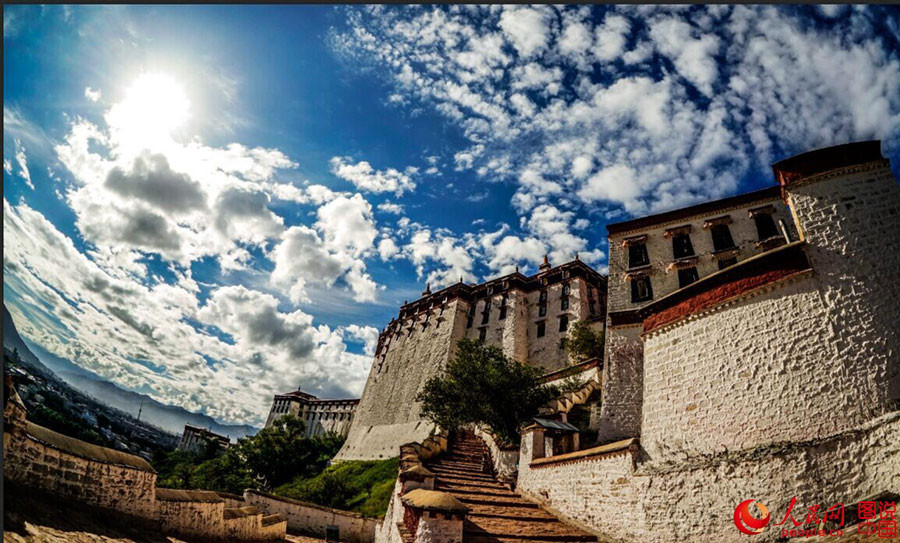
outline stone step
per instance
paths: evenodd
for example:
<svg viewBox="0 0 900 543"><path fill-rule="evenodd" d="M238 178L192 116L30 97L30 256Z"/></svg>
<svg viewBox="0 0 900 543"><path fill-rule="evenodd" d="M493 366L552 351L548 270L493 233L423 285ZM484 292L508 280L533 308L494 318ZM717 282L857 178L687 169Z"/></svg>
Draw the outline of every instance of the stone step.
<svg viewBox="0 0 900 543"><path fill-rule="evenodd" d="M518 495L508 490L500 488L491 489L477 488L448 484L442 482L435 485L435 490L441 490L454 495L458 498L462 496L480 496L513 497L518 497Z"/></svg>
<svg viewBox="0 0 900 543"><path fill-rule="evenodd" d="M563 523L536 504L523 498L498 481L492 474L484 472L483 460L487 450L483 441L472 434L464 432L458 435L449 444L447 451L425 462L425 467L435 474L435 489L451 494L470 508L464 526L464 542L469 543L552 543L597 541L596 537Z"/></svg>
<svg viewBox="0 0 900 543"><path fill-rule="evenodd" d="M498 517L506 516L510 518L531 518L556 520L556 518L535 504L529 502L509 505L503 505L499 506L492 503L466 503L470 510L468 515L476 515Z"/></svg>
<svg viewBox="0 0 900 543"><path fill-rule="evenodd" d="M464 539L465 543L558 543L587 541L596 542L596 538L586 540L578 539L533 538L511 537L477 534L465 534Z"/></svg>
<svg viewBox="0 0 900 543"><path fill-rule="evenodd" d="M478 518L471 520L467 519L464 524L464 539L468 540L467 536L489 535L493 537L500 537L565 541L596 541L596 537L566 525L558 521L552 522L514 521L492 518Z"/></svg>
<svg viewBox="0 0 900 543"><path fill-rule="evenodd" d="M521 498L508 498L493 496L488 496L460 495L455 497L460 501L466 504L472 504L485 505L495 507L511 507L522 508L532 506L537 509L539 509L538 505L527 501Z"/></svg>
<svg viewBox="0 0 900 543"><path fill-rule="evenodd" d="M503 489L508 490L507 486L501 483L492 480L478 479L471 479L459 477L447 476L441 475L436 482L436 487L440 485L457 486L489 489Z"/></svg>

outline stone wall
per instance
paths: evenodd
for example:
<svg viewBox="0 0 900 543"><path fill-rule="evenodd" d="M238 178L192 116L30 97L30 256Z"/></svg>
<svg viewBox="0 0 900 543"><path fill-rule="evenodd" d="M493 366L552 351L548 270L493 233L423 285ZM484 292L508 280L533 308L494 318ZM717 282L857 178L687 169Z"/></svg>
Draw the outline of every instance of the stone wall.
<svg viewBox="0 0 900 543"><path fill-rule="evenodd" d="M645 339L644 356L645 384L641 441L650 457L658 461L750 448L766 443L827 435L861 422L859 408L868 394L861 390L869 380L869 373L844 370L856 362L837 356L831 324L822 302L818 282L808 274L800 278L752 292L724 307L719 307L701 318L690 319L648 335Z"/></svg>
<svg viewBox="0 0 900 543"><path fill-rule="evenodd" d="M698 257L696 267L700 278L719 271L718 261L713 258L713 245L710 231L704 228L704 222L711 218L729 215L732 221L728 226L734 242L738 249L737 260L741 261L766 250L757 246L758 236L755 221L749 215L750 209L771 205L776 209L773 218L776 225L783 219L794 236L793 222L790 212L773 191L760 191L763 195L753 201L712 209L705 208L693 216L680 217L609 235L609 257L608 306L610 312L638 308L648 302L633 303L631 299L630 282L623 278L628 268L628 248L622 246L622 240L635 235L647 234L646 244L652 271L650 276L654 301L679 288L678 272L666 269L674 260L672 240L664 236L665 230L690 224L690 236L694 252Z"/></svg>
<svg viewBox="0 0 900 543"><path fill-rule="evenodd" d="M98 508L122 513L152 522L164 532L212 540L261 541L279 539L285 534L286 523L277 516L265 517L260 511L250 508L226 508L226 500L214 492L156 489L157 475L145 460L129 454L89 444L57 433L26 421L24 407L8 381L6 385L9 399L4 407L3 462L4 478L14 484L42 490Z"/></svg>
<svg viewBox="0 0 900 543"><path fill-rule="evenodd" d="M18 481L95 506L144 517L146 509L154 500L156 474L150 470L122 464L101 463L87 458L70 454L35 438L23 429L11 428L7 425L4 432L5 441L3 463L4 477L14 481Z"/></svg>
<svg viewBox="0 0 900 543"><path fill-rule="evenodd" d="M808 246L807 253L816 274L821 305L829 317L828 340L834 350L834 357L843 363L836 386L844 388L846 395L856 397L858 402L847 416L860 420L882 413L890 406L897 407L900 402L900 302L900 283L897 279L900 268L900 189L886 159L837 169L786 184L786 193L800 231Z"/></svg>
<svg viewBox="0 0 900 543"><path fill-rule="evenodd" d="M517 473L519 456L519 450L513 446L500 446L494 436L489 430L474 425L472 429L475 434L484 441L488 449L493 467L493 471L499 481L508 484L514 483L517 477Z"/></svg>
<svg viewBox="0 0 900 543"><path fill-rule="evenodd" d="M754 541L776 541L781 534L776 524L784 517L792 497L796 497L795 517L802 521L810 506L821 505L820 512L839 502L850 506L863 499L900 487L900 415L893 412L863 426L817 440L768 446L739 453L719 454L654 469L643 455L629 451L531 467L531 441L523 437L517 490L533 499L572 523L600 535L605 542L650 541L664 543L739 542L748 539L734 526L733 513L738 504L747 499L755 499L769 508L773 521Z"/></svg>
<svg viewBox="0 0 900 543"><path fill-rule="evenodd" d="M742 293L724 303L646 334L644 349L644 393L642 443L649 456L658 462L749 448L773 442L822 437L862 424L897 407L900 364L900 282L893 280L900 265L900 190L885 162L837 170L786 188L813 272Z"/></svg>
<svg viewBox="0 0 900 543"><path fill-rule="evenodd" d="M376 356L346 441L335 460L383 459L397 456L400 444L424 440L435 427L420 418L421 403L415 401L415 397L430 377L443 370L454 354L457 340L465 335L466 315L465 303L456 299L448 302L443 309L432 310L432 314L422 313L402 323L397 332L391 333Z"/></svg>
<svg viewBox="0 0 900 543"><path fill-rule="evenodd" d="M643 399L643 346L640 340L641 324L627 324L617 326L607 325L602 376L602 399L598 412L592 414L591 427L598 429L598 442L613 441L629 437L638 437L641 433L641 423Z"/></svg>
<svg viewBox="0 0 900 543"><path fill-rule="evenodd" d="M367 518L355 513L330 508L296 500L289 499L251 490L246 490L243 499L249 504L255 506L272 514L280 514L287 522L287 527L292 530L304 534L322 537L326 536L326 527L332 525L338 527L341 540L351 543L369 543L374 541L377 519Z"/></svg>

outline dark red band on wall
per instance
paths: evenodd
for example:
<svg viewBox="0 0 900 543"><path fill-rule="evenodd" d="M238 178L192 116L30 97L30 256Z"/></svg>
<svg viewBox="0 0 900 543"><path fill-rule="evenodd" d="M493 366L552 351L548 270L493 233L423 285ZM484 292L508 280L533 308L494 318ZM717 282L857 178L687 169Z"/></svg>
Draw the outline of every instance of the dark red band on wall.
<svg viewBox="0 0 900 543"><path fill-rule="evenodd" d="M709 276L669 295L639 310L639 314L643 319L643 332L649 333L663 326L720 304L732 298L770 283L784 279L811 269L809 262L803 249L804 241L789 244L734 265L721 272Z"/></svg>

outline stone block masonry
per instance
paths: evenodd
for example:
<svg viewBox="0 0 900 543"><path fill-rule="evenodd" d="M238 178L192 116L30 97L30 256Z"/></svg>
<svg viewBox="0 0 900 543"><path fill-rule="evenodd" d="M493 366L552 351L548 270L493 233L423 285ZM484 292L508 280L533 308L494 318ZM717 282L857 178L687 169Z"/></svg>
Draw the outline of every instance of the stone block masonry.
<svg viewBox="0 0 900 543"><path fill-rule="evenodd" d="M900 415L894 413L872 421L867 425L820 439L805 442L773 444L737 453L723 453L663 467L653 467L644 453L627 450L570 461L532 465L529 441L523 437L517 491L537 501L564 519L600 535L600 540L613 542L650 541L661 543L742 542L748 539L734 527L733 514L738 503L752 498L766 505L774 519L761 535L754 536L753 541L770 542L779 540L780 529L774 525L785 515L792 496L797 498L796 518L800 519L815 504L823 510L837 503L850 505L884 491L900 488Z"/></svg>
<svg viewBox="0 0 900 543"><path fill-rule="evenodd" d="M567 366L568 357L563 346L570 325L578 320L588 320L597 329L604 327L605 303L605 278L580 261L576 260L556 267L545 262L536 275L527 277L517 272L479 285L456 284L434 293L427 289L422 298L401 307L400 314L381 333L365 389L353 419L346 442L334 460L363 460L395 457L401 444L423 440L434 428L421 418L421 404L414 399L429 378L441 373L455 354L459 339L483 340L487 345L498 347L515 360L550 372Z"/></svg>
<svg viewBox="0 0 900 543"><path fill-rule="evenodd" d="M369 543L374 541L377 519L367 518L355 513L334 509L300 501L281 497L253 490L246 490L244 494L244 502L272 514L278 514L286 520L288 529L299 533L321 537L326 537L326 526L338 526L340 539L349 543Z"/></svg>
<svg viewBox="0 0 900 543"><path fill-rule="evenodd" d="M281 539L285 534L286 522L278 516L265 515L257 509L244 507L234 508L226 507L226 500L214 492L161 489L156 487L157 475L150 465L140 457L93 445L65 436L26 421L24 405L7 379L5 395L8 399L4 409L3 461L4 477L8 482L28 488L35 488L99 508L118 512L155 523L162 532L213 540L260 541Z"/></svg>

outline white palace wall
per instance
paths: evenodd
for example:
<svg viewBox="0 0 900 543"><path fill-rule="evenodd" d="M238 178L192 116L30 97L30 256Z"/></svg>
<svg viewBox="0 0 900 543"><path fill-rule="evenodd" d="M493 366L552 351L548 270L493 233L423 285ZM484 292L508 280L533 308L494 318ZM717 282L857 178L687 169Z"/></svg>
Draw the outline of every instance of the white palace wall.
<svg viewBox="0 0 900 543"><path fill-rule="evenodd" d="M900 189L885 160L861 160L839 148L824 159L829 168L808 174L822 155L781 162L790 175L780 178L801 240L746 261L641 311L644 348L640 449L532 462L529 435L523 436L517 488L572 521L612 541L707 542L746 541L732 521L736 505L750 498L767 505L773 521L754 541L775 541L783 534L775 524L782 519L792 498L796 498L795 518L803 519L811 506L820 505L822 511L838 502L849 506L880 493L900 489L900 293ZM627 340L629 333L609 334L612 342ZM843 155L857 161L835 166Z"/></svg>

